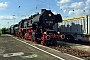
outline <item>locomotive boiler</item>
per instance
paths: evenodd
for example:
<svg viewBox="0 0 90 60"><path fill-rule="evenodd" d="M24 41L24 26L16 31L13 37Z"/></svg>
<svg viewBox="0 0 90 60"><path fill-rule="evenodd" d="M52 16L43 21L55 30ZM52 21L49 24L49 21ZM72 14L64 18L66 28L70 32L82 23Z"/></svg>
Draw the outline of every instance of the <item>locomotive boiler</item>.
<svg viewBox="0 0 90 60"><path fill-rule="evenodd" d="M42 9L41 14L36 14L33 18L32 20L31 18L32 23L37 26L37 24L45 28L52 28L55 23L62 22L62 18L60 14L54 15L51 11L51 10Z"/></svg>

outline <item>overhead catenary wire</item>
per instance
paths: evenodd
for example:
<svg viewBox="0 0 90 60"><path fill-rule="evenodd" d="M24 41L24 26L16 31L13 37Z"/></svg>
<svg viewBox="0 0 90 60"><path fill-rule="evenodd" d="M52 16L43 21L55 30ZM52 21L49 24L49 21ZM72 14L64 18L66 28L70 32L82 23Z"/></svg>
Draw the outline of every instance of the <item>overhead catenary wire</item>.
<svg viewBox="0 0 90 60"><path fill-rule="evenodd" d="M35 10L33 9L38 9L38 6L41 6L39 5L44 4L49 5L49 9L51 9L50 5L51 6L57 7L57 5L51 4L47 2L47 0L44 1L38 0L38 1L42 3L36 5L34 8L30 9L31 10L26 13L27 15L29 12ZM61 10L62 10L62 9L61 8Z"/></svg>
<svg viewBox="0 0 90 60"><path fill-rule="evenodd" d="M18 0L18 4L17 11L17 15L19 19L23 16L24 16L20 11L20 10L23 6L21 5L24 5L27 0L23 0L22 4L20 0Z"/></svg>
<svg viewBox="0 0 90 60"><path fill-rule="evenodd" d="M17 15L20 19L20 16L27 16L27 14L31 11L38 8L36 7L40 5L41 4L39 4L30 10L26 13L24 14L26 15L22 15L20 12L21 7L23 7L22 4L26 2L26 0L23 1L25 2L21 3L21 5L20 4L20 0L18 0L18 4L17 11L18 15ZM45 2L45 1L44 0L44 2Z"/></svg>
<svg viewBox="0 0 90 60"><path fill-rule="evenodd" d="M48 0L46 0L44 1L39 4L38 4L27 12L26 14L30 13L28 12L35 10L33 9L38 9L38 5L39 6L45 2L46 1Z"/></svg>
<svg viewBox="0 0 90 60"><path fill-rule="evenodd" d="M40 7L42 3L43 4L49 5L48 9L49 8L50 10L51 7L50 6L56 6L58 5L51 4L46 1L48 0L40 1L42 0L37 0L37 2L41 2L27 12L25 13L25 17L26 16L30 15L29 12L33 11L39 8L38 7L39 5ZM19 4L18 8L18 17L20 14L19 10L22 6L21 4L21 7ZM20 5L20 1L18 0L18 5L19 3ZM24 3L27 1L23 0L26 1Z"/></svg>

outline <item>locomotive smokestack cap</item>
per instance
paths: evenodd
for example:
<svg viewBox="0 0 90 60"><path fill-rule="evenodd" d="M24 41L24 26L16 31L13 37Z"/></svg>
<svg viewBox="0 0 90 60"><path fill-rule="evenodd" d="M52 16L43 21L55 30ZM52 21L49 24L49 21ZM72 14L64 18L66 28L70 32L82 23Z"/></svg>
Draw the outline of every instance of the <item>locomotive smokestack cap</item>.
<svg viewBox="0 0 90 60"><path fill-rule="evenodd" d="M41 13L42 13L47 10L45 9L41 9Z"/></svg>

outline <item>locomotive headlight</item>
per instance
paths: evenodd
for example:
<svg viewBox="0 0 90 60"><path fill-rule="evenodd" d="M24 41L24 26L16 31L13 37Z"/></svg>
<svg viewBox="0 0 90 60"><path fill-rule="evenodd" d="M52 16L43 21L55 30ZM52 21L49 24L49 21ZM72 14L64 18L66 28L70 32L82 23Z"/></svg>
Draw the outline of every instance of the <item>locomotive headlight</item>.
<svg viewBox="0 0 90 60"><path fill-rule="evenodd" d="M60 34L60 32L57 33Z"/></svg>
<svg viewBox="0 0 90 60"><path fill-rule="evenodd" d="M51 16L51 14L48 15Z"/></svg>
<svg viewBox="0 0 90 60"><path fill-rule="evenodd" d="M46 32L43 33L46 34Z"/></svg>

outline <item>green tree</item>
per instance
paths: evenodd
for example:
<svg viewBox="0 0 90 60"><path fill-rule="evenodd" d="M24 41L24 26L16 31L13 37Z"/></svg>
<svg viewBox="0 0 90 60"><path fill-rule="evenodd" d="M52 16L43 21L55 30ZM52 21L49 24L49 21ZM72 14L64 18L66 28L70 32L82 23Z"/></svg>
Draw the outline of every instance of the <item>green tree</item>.
<svg viewBox="0 0 90 60"><path fill-rule="evenodd" d="M2 29L0 29L0 36L2 33Z"/></svg>
<svg viewBox="0 0 90 60"><path fill-rule="evenodd" d="M5 34L6 32L6 28L2 28L2 34Z"/></svg>

